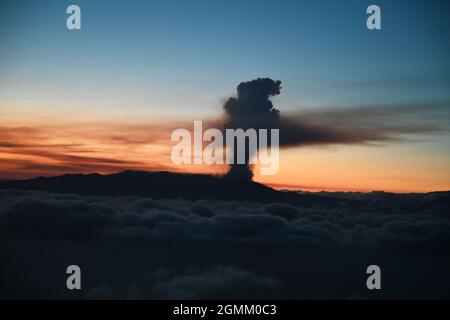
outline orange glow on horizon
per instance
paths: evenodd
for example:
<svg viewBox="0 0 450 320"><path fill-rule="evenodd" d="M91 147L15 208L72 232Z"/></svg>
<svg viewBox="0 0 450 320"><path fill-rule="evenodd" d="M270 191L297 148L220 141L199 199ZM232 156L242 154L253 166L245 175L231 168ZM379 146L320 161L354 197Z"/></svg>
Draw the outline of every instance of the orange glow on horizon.
<svg viewBox="0 0 450 320"><path fill-rule="evenodd" d="M176 166L170 160L170 149L175 144L170 141L170 134L173 128L183 126L180 120L146 124L114 121L52 122L38 121L32 125L33 120L23 121L19 126L19 121L11 122L1 121L0 126L0 179L23 179L41 176L51 176L69 173L95 173L107 174L126 170L167 171L213 174L223 174L227 170L225 165L188 165ZM412 144L398 144L377 147L369 146L351 146L295 148L280 150L280 170L275 176L260 176L259 167L255 166L255 181L280 189L287 189L311 191L359 191L424 192L450 190L450 165L445 156L430 154L419 150ZM61 123L56 125L49 123Z"/></svg>

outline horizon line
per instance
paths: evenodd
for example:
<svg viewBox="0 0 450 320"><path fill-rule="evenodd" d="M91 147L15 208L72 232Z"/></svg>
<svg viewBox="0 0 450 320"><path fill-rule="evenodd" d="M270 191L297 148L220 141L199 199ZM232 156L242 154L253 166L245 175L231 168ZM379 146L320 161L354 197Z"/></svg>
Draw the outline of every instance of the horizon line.
<svg viewBox="0 0 450 320"><path fill-rule="evenodd" d="M250 182L261 184L278 191L287 191L311 193L319 193L323 192L334 193L342 192L347 193L367 193L378 192L398 194L424 194L444 192L450 192L450 189L446 190L436 190L423 192L417 191L402 191L398 190L394 191L388 191L381 189L368 189L360 188L356 189L335 187L311 186L288 184L266 183L259 182L251 179ZM128 169L120 171L104 173L100 172L80 172L66 173L51 175L37 175L33 177L25 178L14 178L12 179L0 177L0 182L11 181L26 181L41 178L45 178L60 177L66 175L95 175L93 174L104 176L119 174L126 172L164 173L187 175L206 175L221 178L225 175L221 174L188 172L181 172L165 170L139 170Z"/></svg>

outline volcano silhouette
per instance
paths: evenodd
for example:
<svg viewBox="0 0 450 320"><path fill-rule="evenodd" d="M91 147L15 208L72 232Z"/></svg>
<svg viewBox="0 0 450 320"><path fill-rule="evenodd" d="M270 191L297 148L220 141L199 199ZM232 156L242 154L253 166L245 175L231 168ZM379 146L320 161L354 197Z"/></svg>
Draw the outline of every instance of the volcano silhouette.
<svg viewBox="0 0 450 320"><path fill-rule="evenodd" d="M343 203L354 206L359 202L311 194L300 194L294 191L279 191L253 181L236 181L216 176L201 174L187 174L167 172L125 171L120 173L105 175L95 174L69 174L53 177L42 177L26 180L0 181L0 189L36 190L59 193L73 193L82 195L105 196L139 196L170 199L180 197L193 200L200 199L235 200L269 203L274 202L281 202L288 203L298 206L311 206L315 205L326 206L337 206Z"/></svg>

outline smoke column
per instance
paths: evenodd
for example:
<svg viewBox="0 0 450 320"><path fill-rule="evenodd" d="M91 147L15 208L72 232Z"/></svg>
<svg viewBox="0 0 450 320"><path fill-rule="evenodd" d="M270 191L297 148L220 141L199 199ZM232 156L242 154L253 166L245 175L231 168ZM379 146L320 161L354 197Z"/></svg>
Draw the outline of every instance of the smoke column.
<svg viewBox="0 0 450 320"><path fill-rule="evenodd" d="M254 80L240 83L237 87L237 98L233 97L229 98L223 107L226 113L227 117L225 129L241 129L246 130L252 128L256 130L263 129L272 129L279 128L279 112L268 98L280 94L281 85L281 81L275 81L269 78L259 78ZM237 164L236 153L237 148L235 142L234 157L234 164L231 165L226 177L232 179L249 181L253 178L252 166L248 163L253 154L249 154L248 141L246 141L246 147L245 164Z"/></svg>
<svg viewBox="0 0 450 320"><path fill-rule="evenodd" d="M341 144L362 145L372 145L376 146L394 141L412 141L410 135L419 134L432 134L438 132L448 131L447 116L441 112L448 110L448 102L440 103L412 105L397 105L358 107L340 107L281 114L273 105L269 98L280 94L281 81L275 81L269 78L259 78L254 80L240 83L237 87L237 97L230 97L223 106L226 117L220 120L225 128L246 130L252 128L256 130L263 129L279 129L280 139L279 144L280 148L284 148L304 146L320 146ZM249 153L248 141L246 141L245 164L237 164L235 143L234 161L225 177L233 179L250 181L253 176L252 167L248 161L254 155ZM434 114L432 123L424 121ZM270 134L268 140L270 148Z"/></svg>

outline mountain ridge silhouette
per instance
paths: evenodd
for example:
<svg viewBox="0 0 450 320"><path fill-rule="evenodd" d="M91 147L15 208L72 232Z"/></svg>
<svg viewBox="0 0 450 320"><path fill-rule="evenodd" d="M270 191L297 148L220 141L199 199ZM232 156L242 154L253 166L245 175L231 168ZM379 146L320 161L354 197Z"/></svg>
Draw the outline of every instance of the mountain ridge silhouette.
<svg viewBox="0 0 450 320"><path fill-rule="evenodd" d="M183 198L191 200L205 199L246 201L264 203L285 203L300 207L310 207L314 206L327 207L339 207L343 206L355 208L369 205L382 206L396 204L406 206L418 205L411 203L408 198L400 201L406 195L385 193L384 197L395 198L386 203L380 196L377 204L373 199L357 199L340 196L336 194L326 192L312 193L300 193L296 191L276 190L257 182L227 179L226 177L203 174L183 173L177 173L166 171L139 171L128 170L111 174L100 174L96 173L84 174L66 174L58 176L40 177L24 180L12 180L0 181L0 189L31 190L58 193L69 193L93 196L137 196L161 199ZM417 194L422 196L433 195L426 202L421 201L420 205L450 207L450 192L444 191L421 194Z"/></svg>
<svg viewBox="0 0 450 320"><path fill-rule="evenodd" d="M59 193L73 193L82 195L103 196L142 196L156 198L175 198L180 197L193 200L202 199L233 200L268 203L273 202L282 202L300 206L310 206L318 204L322 206L336 206L343 203L357 205L359 200L350 200L340 199L311 194L304 195L293 191L279 191L253 181L235 181L224 177L204 174L178 173L163 171L156 172L127 170L122 172L104 175L96 173L86 174L66 174L59 176L39 177L27 180L18 180L0 181L0 189L36 190Z"/></svg>

